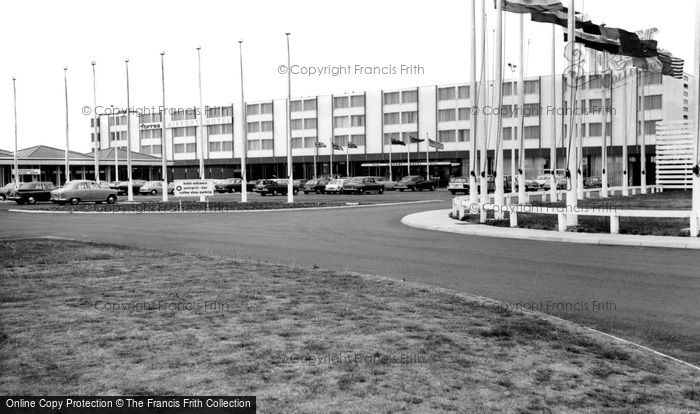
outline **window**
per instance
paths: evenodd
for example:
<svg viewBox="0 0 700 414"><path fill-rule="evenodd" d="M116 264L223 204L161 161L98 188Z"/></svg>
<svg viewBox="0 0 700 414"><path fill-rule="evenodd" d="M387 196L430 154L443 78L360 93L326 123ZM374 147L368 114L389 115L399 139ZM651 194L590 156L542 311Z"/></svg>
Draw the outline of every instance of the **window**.
<svg viewBox="0 0 700 414"><path fill-rule="evenodd" d="M147 155L151 154L151 146L141 146L141 148L140 152L143 154L147 154Z"/></svg>
<svg viewBox="0 0 700 414"><path fill-rule="evenodd" d="M303 110L306 111L315 111L317 107L317 103L316 99L308 99L310 100L305 100L303 104Z"/></svg>
<svg viewBox="0 0 700 414"><path fill-rule="evenodd" d="M384 136L384 145L390 145L392 139L398 140L400 136L398 132L394 132L392 133L385 133Z"/></svg>
<svg viewBox="0 0 700 414"><path fill-rule="evenodd" d="M183 137L190 136L196 136L196 127L177 127L172 129L173 133L173 138Z"/></svg>
<svg viewBox="0 0 700 414"><path fill-rule="evenodd" d="M418 118L418 114L417 111L410 111L408 112L404 112L400 115L402 115L402 124L412 124L417 123Z"/></svg>
<svg viewBox="0 0 700 414"><path fill-rule="evenodd" d="M600 123L589 123L588 128L588 136L593 137L601 137L602 135L602 124Z"/></svg>
<svg viewBox="0 0 700 414"><path fill-rule="evenodd" d="M273 112L273 104L271 103L264 103L260 105L260 113L263 114L272 114Z"/></svg>
<svg viewBox="0 0 700 414"><path fill-rule="evenodd" d="M655 135L656 133L656 123L661 121L659 120L650 120L644 122L644 134L647 135ZM641 130L641 120L640 122L639 120L638 125L639 130Z"/></svg>
<svg viewBox="0 0 700 414"><path fill-rule="evenodd" d="M259 110L259 104L250 104L248 105L247 106L247 115L257 115L260 113Z"/></svg>
<svg viewBox="0 0 700 414"><path fill-rule="evenodd" d="M221 150L221 142L209 142L209 152L220 152Z"/></svg>
<svg viewBox="0 0 700 414"><path fill-rule="evenodd" d="M290 122L291 131L292 130L301 130L303 127L303 120L301 119L292 119Z"/></svg>
<svg viewBox="0 0 700 414"><path fill-rule="evenodd" d="M274 143L272 139L267 139L265 140L261 140L261 149L264 150L272 150L274 145Z"/></svg>
<svg viewBox="0 0 700 414"><path fill-rule="evenodd" d="M337 128L345 128L349 127L349 117L347 116L338 116L334 117L334 127Z"/></svg>
<svg viewBox="0 0 700 414"><path fill-rule="evenodd" d="M347 146L348 136L346 135L341 135L337 136L334 136L334 143L342 147L346 147Z"/></svg>
<svg viewBox="0 0 700 414"><path fill-rule="evenodd" d="M384 114L384 124L389 125L399 124L400 122L400 114L397 112L393 113L388 113Z"/></svg>
<svg viewBox="0 0 700 414"><path fill-rule="evenodd" d="M271 121L263 121L262 123L261 121L260 130L262 132L269 132L273 131L273 122Z"/></svg>
<svg viewBox="0 0 700 414"><path fill-rule="evenodd" d="M470 120L470 112L469 108L459 108L458 113L458 120L462 121L466 121Z"/></svg>
<svg viewBox="0 0 700 414"><path fill-rule="evenodd" d="M363 107L365 104L365 99L364 95L358 95L356 96L352 96L351 99L351 106L354 107Z"/></svg>
<svg viewBox="0 0 700 414"><path fill-rule="evenodd" d="M222 151L232 151L233 149L233 142L229 141L223 141L222 144Z"/></svg>
<svg viewBox="0 0 700 414"><path fill-rule="evenodd" d="M455 109L444 109L438 111L438 122L448 122L455 121L456 117L455 113Z"/></svg>
<svg viewBox="0 0 700 414"><path fill-rule="evenodd" d="M153 145L151 154L154 155L161 155L162 150L162 146L160 145Z"/></svg>
<svg viewBox="0 0 700 414"><path fill-rule="evenodd" d="M256 133L260 131L260 123L256 122L248 122L247 127L247 132L250 133Z"/></svg>
<svg viewBox="0 0 700 414"><path fill-rule="evenodd" d="M247 141L247 147L248 151L256 151L260 150L260 141L258 140Z"/></svg>
<svg viewBox="0 0 700 414"><path fill-rule="evenodd" d="M365 116L363 115L355 115L351 116L351 126L354 127L361 127L365 126Z"/></svg>
<svg viewBox="0 0 700 414"><path fill-rule="evenodd" d="M217 135L230 134L232 129L232 128L231 124L223 124L219 125L210 125L206 128L208 128L208 135Z"/></svg>
<svg viewBox="0 0 700 414"><path fill-rule="evenodd" d="M384 96L383 101L384 105L400 104L399 103L400 99L399 94L399 92L393 92L389 93L385 93Z"/></svg>
<svg viewBox="0 0 700 414"><path fill-rule="evenodd" d="M601 75L589 75L589 89L598 89L602 88L602 80Z"/></svg>
<svg viewBox="0 0 700 414"><path fill-rule="evenodd" d="M334 107L337 108L348 108L349 106L349 101L347 96L343 96L339 97L334 97Z"/></svg>
<svg viewBox="0 0 700 414"><path fill-rule="evenodd" d="M539 94L539 89L540 85L539 80L528 80L530 81L525 81L524 86L525 90L525 94Z"/></svg>
<svg viewBox="0 0 700 414"><path fill-rule="evenodd" d="M662 105L663 99L662 95L652 95L650 96L645 96L644 105L645 110L647 110L662 109Z"/></svg>
<svg viewBox="0 0 700 414"><path fill-rule="evenodd" d="M318 138L314 136L312 137L305 137L304 140L304 146L307 148L313 148L317 139Z"/></svg>
<svg viewBox="0 0 700 414"><path fill-rule="evenodd" d="M402 103L414 103L418 101L418 95L417 91L413 90L415 91L406 91L402 92Z"/></svg>
<svg viewBox="0 0 700 414"><path fill-rule="evenodd" d="M194 109L178 109L180 110L176 110L172 113L171 117L173 121L190 120L197 119L196 116L196 110Z"/></svg>
<svg viewBox="0 0 700 414"><path fill-rule="evenodd" d="M139 133L139 137L142 139L155 139L153 138L160 139L162 136L162 129L158 128L159 129L152 129L140 130Z"/></svg>
<svg viewBox="0 0 700 414"><path fill-rule="evenodd" d="M438 99L439 101L450 100L454 100L455 98L455 88L453 87L448 87L444 88L439 88L438 91Z"/></svg>
<svg viewBox="0 0 700 414"><path fill-rule="evenodd" d="M304 119L304 129L316 129L317 127L317 119L315 118Z"/></svg>
<svg viewBox="0 0 700 414"><path fill-rule="evenodd" d="M303 148L303 138L292 138L291 141L292 148L295 149Z"/></svg>
<svg viewBox="0 0 700 414"><path fill-rule="evenodd" d="M196 152L196 148L195 144L175 144L174 147L174 154L191 153Z"/></svg>
<svg viewBox="0 0 700 414"><path fill-rule="evenodd" d="M150 113L148 114L144 114L140 116L140 122L143 123L154 123L161 122L161 114L159 113ZM98 120L98 127L99 125L99 118Z"/></svg>
<svg viewBox="0 0 700 414"><path fill-rule="evenodd" d="M439 131L438 134L438 141L441 142L455 142L456 140L456 131L454 130L445 130L443 131Z"/></svg>
<svg viewBox="0 0 700 414"><path fill-rule="evenodd" d="M358 146L364 146L366 141L365 135L363 134L357 134L351 136L351 142L352 142Z"/></svg>
<svg viewBox="0 0 700 414"><path fill-rule="evenodd" d="M417 137L418 133L415 131L412 132L403 132L402 135L402 140L407 143L409 143L412 137Z"/></svg>
<svg viewBox="0 0 700 414"><path fill-rule="evenodd" d="M540 139L540 126L525 126L523 130L525 140L534 139Z"/></svg>
<svg viewBox="0 0 700 414"><path fill-rule="evenodd" d="M513 138L513 128L509 127L504 127L502 130L502 139L505 140L512 140Z"/></svg>
<svg viewBox="0 0 700 414"><path fill-rule="evenodd" d="M509 96L513 94L513 87L514 83L509 82L505 83L504 81L503 86L503 95L505 96Z"/></svg>
<svg viewBox="0 0 700 414"><path fill-rule="evenodd" d="M228 117L232 116L232 111L231 107L216 107L214 108L207 108L206 113L207 111L207 118Z"/></svg>
<svg viewBox="0 0 700 414"><path fill-rule="evenodd" d="M535 103L524 104L523 113L525 117L532 117L539 116L540 114L540 105Z"/></svg>
<svg viewBox="0 0 700 414"><path fill-rule="evenodd" d="M456 132L458 132L457 137L458 142L469 142L470 140L470 130L468 129L461 129Z"/></svg>
<svg viewBox="0 0 700 414"><path fill-rule="evenodd" d="M91 118L90 126L93 127L95 126L95 118ZM100 118L97 118L97 123L96 121L98 128L100 125Z"/></svg>
<svg viewBox="0 0 700 414"><path fill-rule="evenodd" d="M292 101L290 105L290 111L293 112L298 112L303 110L303 105L302 101L298 100L294 101Z"/></svg>
<svg viewBox="0 0 700 414"><path fill-rule="evenodd" d="M470 87L468 86L461 86L459 87L458 88L458 99L468 99L470 98L469 94L470 90Z"/></svg>
<svg viewBox="0 0 700 414"><path fill-rule="evenodd" d="M501 109L501 116L505 118L509 118L514 116L514 109L513 105L504 105Z"/></svg>

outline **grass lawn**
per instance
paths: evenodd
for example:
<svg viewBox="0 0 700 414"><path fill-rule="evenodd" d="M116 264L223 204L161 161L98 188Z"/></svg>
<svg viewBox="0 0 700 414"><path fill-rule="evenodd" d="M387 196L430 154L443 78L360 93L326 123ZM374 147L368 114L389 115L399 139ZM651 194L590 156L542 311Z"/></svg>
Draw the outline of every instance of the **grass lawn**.
<svg viewBox="0 0 700 414"><path fill-rule="evenodd" d="M557 411L689 412L700 408L700 373L677 363L591 333L579 327L540 314L485 308L478 298L385 278L292 267L56 240L21 240L0 242L0 393L7 395L207 394L212 395L257 395L260 412L412 412Z"/></svg>

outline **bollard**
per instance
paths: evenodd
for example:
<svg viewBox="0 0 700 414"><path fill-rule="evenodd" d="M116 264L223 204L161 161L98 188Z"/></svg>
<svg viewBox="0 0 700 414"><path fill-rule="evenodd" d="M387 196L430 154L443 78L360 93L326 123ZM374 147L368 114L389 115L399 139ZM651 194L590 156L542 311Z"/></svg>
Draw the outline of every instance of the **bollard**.
<svg viewBox="0 0 700 414"><path fill-rule="evenodd" d="M487 213L484 207L484 204L479 203L480 219L480 223L485 223L487 219Z"/></svg>
<svg viewBox="0 0 700 414"><path fill-rule="evenodd" d="M465 203L461 202L459 204L458 214L457 216L458 220L462 220L465 216L465 209L464 204Z"/></svg>
<svg viewBox="0 0 700 414"><path fill-rule="evenodd" d="M700 219L695 212L691 212L690 221L690 237L700 237Z"/></svg>
<svg viewBox="0 0 700 414"><path fill-rule="evenodd" d="M511 228L518 227L518 225L517 214L515 210L511 210L509 213L510 221L510 226Z"/></svg>
<svg viewBox="0 0 700 414"><path fill-rule="evenodd" d="M566 215L563 213L558 213L558 231L561 232L565 232L567 227L566 224Z"/></svg>
<svg viewBox="0 0 700 414"><path fill-rule="evenodd" d="M619 216L615 215L611 215L610 218L610 234L618 234L619 232Z"/></svg>

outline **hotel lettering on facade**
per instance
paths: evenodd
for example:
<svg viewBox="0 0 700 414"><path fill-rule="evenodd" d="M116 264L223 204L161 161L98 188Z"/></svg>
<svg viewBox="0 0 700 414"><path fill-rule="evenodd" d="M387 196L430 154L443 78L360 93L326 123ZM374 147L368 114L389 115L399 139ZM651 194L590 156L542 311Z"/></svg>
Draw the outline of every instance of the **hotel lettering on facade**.
<svg viewBox="0 0 700 414"><path fill-rule="evenodd" d="M433 86L303 98L291 101L291 135L295 178L312 178L314 169L313 160L317 153L317 174L346 174L346 150L349 151L350 175L389 175L388 166L391 151L394 178L406 175L407 149L410 150L411 174L426 174L426 142L389 146L393 138L409 143L411 137L435 139L445 145L443 150L430 149L430 175L446 179L451 176L468 175L470 170L468 152L473 134L473 119L468 85ZM622 146L625 138L628 144L630 185L640 184L640 146L644 129L646 146L647 182L654 183L655 122L689 119L694 104L689 96L694 80L688 76L678 79L630 70L626 79L616 76L613 82L603 82L599 75L587 75L579 81L577 104L580 115L575 117L581 126L576 131L583 134L583 172L585 176L601 176L602 110L601 85L609 84L607 123L610 185L622 185ZM207 179L240 176L240 108L223 107L206 107L203 120L204 130L200 131L197 108L169 108L166 118L165 140L162 136L160 113L131 114L132 151L159 158L164 144L168 161L169 179L199 178L199 155L203 151ZM557 168L564 168L569 117L563 115L569 92L563 78L556 78L556 100L551 99L551 78L544 76L525 80L524 139L526 176L532 177L551 167L549 159L551 140L556 139L558 157ZM248 179L283 177L286 173L286 99L247 103L246 119L247 165ZM509 176L512 150L518 150L517 81L505 81L503 89L502 128L505 174ZM126 116L100 116L98 123L100 148L126 147ZM495 132L498 111L487 104L478 106L479 115L487 117L490 131ZM492 132L488 146L489 172L493 167L496 139ZM556 133L551 130L551 113L557 114ZM641 112L642 94L645 108L643 118ZM348 141L358 147L347 149ZM333 149L332 143L339 145L343 150ZM198 145L203 132L203 148ZM326 145L320 149L316 145L317 141Z"/></svg>

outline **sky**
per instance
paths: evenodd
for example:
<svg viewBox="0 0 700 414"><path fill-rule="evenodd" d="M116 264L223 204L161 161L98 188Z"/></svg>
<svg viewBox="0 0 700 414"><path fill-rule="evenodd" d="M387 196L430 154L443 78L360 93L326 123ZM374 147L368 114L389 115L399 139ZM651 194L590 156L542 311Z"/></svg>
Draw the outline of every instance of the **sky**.
<svg viewBox="0 0 700 414"><path fill-rule="evenodd" d="M83 115L83 107L93 108L92 60L96 62L97 106L126 108L126 58L129 62L131 106L141 109L161 105L161 51L165 51L166 104L170 107L191 107L199 105L197 47L201 47L203 105L226 105L240 100L238 40L243 40L246 102L287 97L287 78L278 69L287 62L286 32L290 32L291 62L296 71L349 66L353 69L337 76L297 74L292 75L292 97L337 94L346 92L463 83L469 82L470 0L442 0L415 2L392 0L325 1L321 0L263 1L197 0L95 2L87 0L39 1L26 2L16 1L3 4L5 18L0 30L5 52L0 65L0 95L3 112L0 121L0 149L14 150L13 81L16 76L19 149L41 144L65 149L66 125L64 70L67 66L70 150L90 151L90 115ZM657 27L659 46L686 60L686 71L692 71L694 47L694 0L578 0L575 7L596 22L632 31ZM547 75L550 71L552 26L525 20L526 70L528 76ZM505 62L517 63L517 15L505 13ZM364 67L395 68L396 74L357 73L355 64ZM562 31L557 30L558 73L564 70ZM490 34L494 26L493 0L488 0ZM401 64L415 70L401 73ZM506 67L505 78L515 75Z"/></svg>

